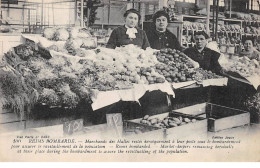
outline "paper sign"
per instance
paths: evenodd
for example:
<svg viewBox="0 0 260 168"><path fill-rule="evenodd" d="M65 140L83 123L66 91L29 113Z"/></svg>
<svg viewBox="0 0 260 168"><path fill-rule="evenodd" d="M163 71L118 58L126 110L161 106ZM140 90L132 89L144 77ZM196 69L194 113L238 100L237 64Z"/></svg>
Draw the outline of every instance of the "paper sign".
<svg viewBox="0 0 260 168"><path fill-rule="evenodd" d="M83 119L77 119L79 120L75 120L64 122L63 125L63 133L66 134L70 135L76 132L82 131L83 129Z"/></svg>
<svg viewBox="0 0 260 168"><path fill-rule="evenodd" d="M110 114L106 114L107 123L108 127L121 126L122 124L122 114L120 113L114 113Z"/></svg>

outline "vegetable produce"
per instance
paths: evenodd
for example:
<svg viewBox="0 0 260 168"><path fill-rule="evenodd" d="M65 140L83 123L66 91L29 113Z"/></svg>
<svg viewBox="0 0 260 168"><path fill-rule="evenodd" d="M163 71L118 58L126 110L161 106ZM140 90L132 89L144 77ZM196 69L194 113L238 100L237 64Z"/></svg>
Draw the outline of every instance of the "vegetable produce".
<svg viewBox="0 0 260 168"><path fill-rule="evenodd" d="M145 115L140 121L140 123L147 125L148 125L161 128L170 128L179 126L184 125L189 123L193 123L197 121L196 119L192 118L184 117L180 116L176 117L166 117L161 120L160 118L155 118L151 116L147 115Z"/></svg>
<svg viewBox="0 0 260 168"><path fill-rule="evenodd" d="M56 29L54 28L45 28L43 32L43 36L48 39L51 40L53 40L55 37Z"/></svg>
<svg viewBox="0 0 260 168"><path fill-rule="evenodd" d="M61 28L57 30L55 34L55 38L53 38L57 41L65 41L69 39L69 33L65 28Z"/></svg>
<svg viewBox="0 0 260 168"><path fill-rule="evenodd" d="M198 66L192 61L183 53L177 50L168 48L164 48L166 49L161 49L160 52L156 52L157 60L162 63L160 63L155 65L156 70L159 74L163 75L168 82L173 82L175 83L180 82L184 82L194 80L199 81L207 79L216 78L220 77L216 75L209 71L204 70L197 68L194 67Z"/></svg>
<svg viewBox="0 0 260 168"><path fill-rule="evenodd" d="M260 93L258 92L249 97L244 101L244 105L246 109L246 110L250 112L250 122L253 123L259 123L260 121Z"/></svg>
<svg viewBox="0 0 260 168"><path fill-rule="evenodd" d="M11 109L19 115L21 119L23 119L25 115L25 111L30 112L36 102L37 102L38 98L38 94L37 90L33 88L33 85L34 81L28 77L24 77L16 70L14 69L7 64L0 67L0 93L1 97L0 98L1 104L5 107L11 108Z"/></svg>
<svg viewBox="0 0 260 168"><path fill-rule="evenodd" d="M226 71L236 72L237 73L244 77L247 77L260 74L259 66L259 62L253 59L254 60L251 60L247 57L246 56L242 57L238 57L234 56L228 63L221 65Z"/></svg>

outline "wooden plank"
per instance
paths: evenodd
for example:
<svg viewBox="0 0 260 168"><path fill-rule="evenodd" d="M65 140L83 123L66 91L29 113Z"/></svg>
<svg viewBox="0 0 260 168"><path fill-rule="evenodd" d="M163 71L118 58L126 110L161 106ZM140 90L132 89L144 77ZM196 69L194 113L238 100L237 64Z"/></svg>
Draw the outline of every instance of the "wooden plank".
<svg viewBox="0 0 260 168"><path fill-rule="evenodd" d="M197 121L194 123L189 123L185 125L180 126L167 129L166 128L165 137L166 139L181 138L188 137L192 135L192 134L197 135L203 134L207 133L207 120L205 119L206 120Z"/></svg>
<svg viewBox="0 0 260 168"><path fill-rule="evenodd" d="M248 113L244 113L242 114L241 114L224 118L213 120L209 120L209 128L208 126L209 131L215 132L230 128L241 126L245 125L250 124L250 114Z"/></svg>
<svg viewBox="0 0 260 168"><path fill-rule="evenodd" d="M18 122L14 122L10 123L0 124L0 132L5 132L14 131L21 130L25 129L25 121L22 121Z"/></svg>
<svg viewBox="0 0 260 168"><path fill-rule="evenodd" d="M227 117L236 115L244 113L247 113L247 111L245 111L241 110L228 107L218 105L209 103L207 105L207 114L208 118L213 118L217 119Z"/></svg>
<svg viewBox="0 0 260 168"><path fill-rule="evenodd" d="M179 109L174 110L174 111L186 114L195 115L201 114L206 112L206 103L200 103L202 104L197 104L195 105L186 107Z"/></svg>
<svg viewBox="0 0 260 168"><path fill-rule="evenodd" d="M4 113L0 114L0 124L8 123L20 121L21 120L19 116L18 118L18 115L14 113Z"/></svg>
<svg viewBox="0 0 260 168"><path fill-rule="evenodd" d="M67 121L71 121L76 119L72 117L68 117L66 118L62 117L60 118L53 118L47 119L35 120L31 119L33 120L28 120L26 123L26 128L33 128L44 127L58 125L62 124Z"/></svg>
<svg viewBox="0 0 260 168"><path fill-rule="evenodd" d="M11 109L1 108L0 109L0 114L7 113L12 113Z"/></svg>

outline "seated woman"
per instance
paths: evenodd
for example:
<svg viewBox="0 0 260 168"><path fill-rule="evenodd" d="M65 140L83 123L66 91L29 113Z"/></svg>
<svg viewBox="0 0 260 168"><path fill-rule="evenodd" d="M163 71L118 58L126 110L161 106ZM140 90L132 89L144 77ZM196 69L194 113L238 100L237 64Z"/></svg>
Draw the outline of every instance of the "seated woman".
<svg viewBox="0 0 260 168"><path fill-rule="evenodd" d="M255 59L259 61L260 59L260 52L256 50L257 49L253 47L253 44L251 39L245 39L244 44L244 51L242 51L240 52L240 56L246 56L250 59Z"/></svg>
<svg viewBox="0 0 260 168"><path fill-rule="evenodd" d="M137 28L140 17L141 17L138 11L134 9L130 9L126 11L124 15L125 19L125 25L123 26L121 26L113 30L106 46L108 48L114 48L119 47L124 45L133 44L138 46L143 49L145 49L148 47L150 47L145 31L141 30L142 29Z"/></svg>
<svg viewBox="0 0 260 168"><path fill-rule="evenodd" d="M149 30L147 31L147 35L151 48L155 49L170 48L174 49L181 50L181 47L178 40L176 36L167 29L168 24L169 20L169 16L165 11L161 10L162 11L157 11L153 16L153 24Z"/></svg>
<svg viewBox="0 0 260 168"><path fill-rule="evenodd" d="M215 73L220 74L222 69L218 61L219 57L220 57L220 53L206 47L207 43L207 40L209 37L206 33L202 31L199 32L195 32L194 36L196 45L194 46L196 47L191 47L185 50L184 51L185 54L193 60L199 63L199 64L202 69L209 70Z"/></svg>

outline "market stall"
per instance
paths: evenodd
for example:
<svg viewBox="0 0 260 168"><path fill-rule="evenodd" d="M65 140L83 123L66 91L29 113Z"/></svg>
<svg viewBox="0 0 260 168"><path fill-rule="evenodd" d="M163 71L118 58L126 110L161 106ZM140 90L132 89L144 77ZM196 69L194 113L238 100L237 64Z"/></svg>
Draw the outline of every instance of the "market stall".
<svg viewBox="0 0 260 168"><path fill-rule="evenodd" d="M146 115L158 115L185 107L203 103L212 103L242 110L254 110L251 120L260 116L256 106L257 102L254 96L259 88L259 60L251 60L244 57L236 57L234 52L223 49L223 45L219 41L219 47L223 53L222 58L219 62L225 71L221 76L199 67L199 64L191 59L181 51L168 48L157 50L149 48L145 50L133 45L128 45L111 49L106 48L99 43L92 28L69 26L46 27L40 35L33 35L19 34L19 40L8 47L4 47L0 68L0 92L2 96L0 100L1 113L6 114L10 112L17 114L13 121L19 122L18 129L47 126L61 124L67 121L83 119L85 126L101 124L108 122L107 114L122 113L122 120L131 120L144 117ZM178 22L177 32L178 40L183 39L181 35L192 36L194 32L205 30L205 25L201 23L184 22L182 27L180 23L190 16L182 16L183 20ZM241 27L231 26L229 31L240 31ZM220 27L221 31L227 35L227 26ZM186 47L193 43L185 41ZM5 124L8 122L3 120L0 124ZM246 107L246 103L252 105ZM195 119L193 115L190 120Z"/></svg>

